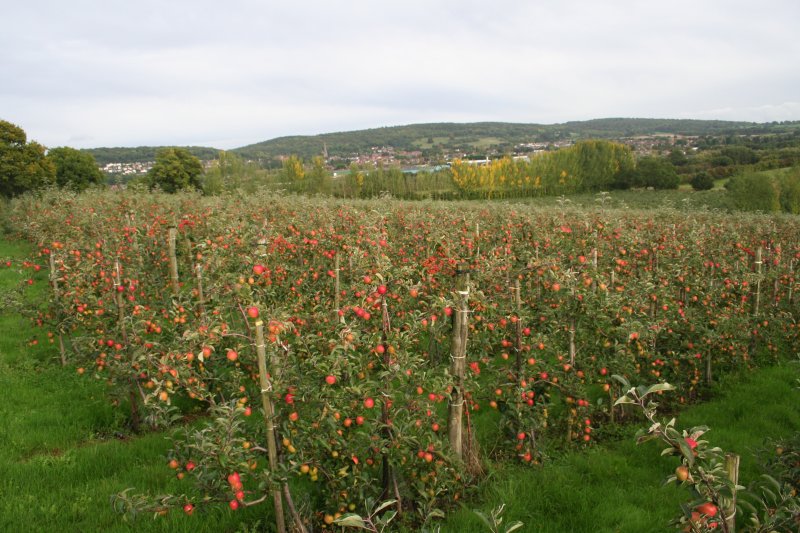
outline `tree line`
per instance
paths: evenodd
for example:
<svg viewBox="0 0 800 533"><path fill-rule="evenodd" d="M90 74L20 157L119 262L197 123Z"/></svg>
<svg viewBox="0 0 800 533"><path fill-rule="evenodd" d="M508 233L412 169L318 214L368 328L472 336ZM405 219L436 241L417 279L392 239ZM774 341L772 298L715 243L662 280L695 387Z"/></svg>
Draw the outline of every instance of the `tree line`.
<svg viewBox="0 0 800 533"><path fill-rule="evenodd" d="M69 147L54 148L48 151L44 146L34 141L28 141L25 130L7 121L0 120L0 197L15 197L28 191L50 186L57 186L82 191L90 186L105 183L105 178L91 155Z"/></svg>
<svg viewBox="0 0 800 533"><path fill-rule="evenodd" d="M449 165L422 172L409 172L397 167L351 165L347 171L332 173L323 157L317 155L306 160L297 155L282 158L279 169L265 169L258 162L244 160L238 153L220 151L206 167L188 148L173 147L160 148L153 154L155 163L147 175L135 178L128 184L169 193L190 189L215 194L230 191L254 192L263 188L302 194L330 195L345 198L369 198L386 195L404 199L486 199L555 196L629 188L675 189L682 183L690 183L695 190L713 189L716 179L729 178L726 188L734 206L739 209L800 214L800 148L794 144L800 135L792 132L764 137L743 138L733 137L716 144L710 138L704 150L684 151L679 143L664 156L652 155L636 158L630 146L607 140L587 140L559 150L542 152L525 158L502 157L489 161L455 160ZM55 186L80 192L92 186L104 186L107 180L91 153L68 147L48 149L34 141L29 141L23 128L0 119L0 197L14 197L31 190ZM792 167L791 171L771 173L760 170Z"/></svg>

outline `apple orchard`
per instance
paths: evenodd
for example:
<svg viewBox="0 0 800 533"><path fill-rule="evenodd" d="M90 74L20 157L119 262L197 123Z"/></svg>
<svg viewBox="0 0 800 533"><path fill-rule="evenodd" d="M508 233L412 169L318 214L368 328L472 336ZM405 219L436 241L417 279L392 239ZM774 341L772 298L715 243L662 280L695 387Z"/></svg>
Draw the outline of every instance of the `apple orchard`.
<svg viewBox="0 0 800 533"><path fill-rule="evenodd" d="M174 449L165 462L165 474L181 477L184 493L156 497L125 491L114 500L121 510L196 513L210 506L272 505L279 530L288 522L328 527L349 513L370 514L365 502L389 502L406 523L419 525L442 514L479 481L484 461L507 461L534 468L555 448L591 446L608 429L633 415L614 403L623 392L612 374L640 385L667 381L678 389L663 402L688 403L698 398L706 384L728 372L771 363L783 352L798 349L796 264L800 258L799 219L698 212L547 208L508 204L429 204L389 200L343 201L261 195L206 198L191 194L163 195L116 191L72 196L45 193L14 202L11 223L40 250L37 268L50 267L50 289L35 318L62 347L62 361L106 383L110 401L119 406L134 430L174 427ZM314 504L306 514L294 504L298 491Z"/></svg>

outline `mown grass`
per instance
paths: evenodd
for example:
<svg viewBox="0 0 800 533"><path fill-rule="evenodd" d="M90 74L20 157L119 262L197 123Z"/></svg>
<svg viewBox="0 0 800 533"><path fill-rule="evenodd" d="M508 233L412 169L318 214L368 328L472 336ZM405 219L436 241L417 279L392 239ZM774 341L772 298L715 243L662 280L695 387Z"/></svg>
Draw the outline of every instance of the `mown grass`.
<svg viewBox="0 0 800 533"><path fill-rule="evenodd" d="M668 208L680 211L717 210L727 212L733 209L726 190L718 188L707 191L695 191L690 189L666 190L618 190L601 193L587 193L572 195L568 197L555 197L551 196L536 198L525 198L501 200L511 203L519 203L541 207L552 207L557 206L566 209L655 209Z"/></svg>
<svg viewBox="0 0 800 533"><path fill-rule="evenodd" d="M690 500L689 493L675 486L663 486L662 482L673 472L678 463L676 458L659 456L663 446L654 442L637 445L634 438L635 425L625 429L620 440L597 446L585 453L570 453L539 469L503 468L496 472L482 495L485 501L476 507L486 513L501 504L506 503L505 522L521 519L525 524L525 532L646 532L671 531L667 523L680 512L679 503ZM761 473L755 454L768 437L788 436L800 430L800 392L795 385L799 369L791 364L763 369L755 373L730 376L713 388L711 401L687 409L677 416L679 429L705 424L712 429L703 437L716 446L741 455L740 483L746 484L755 480ZM471 511L464 509L450 516L443 531L482 531L482 527Z"/></svg>
<svg viewBox="0 0 800 533"><path fill-rule="evenodd" d="M103 383L78 374L73 366L61 367L58 361L57 348L49 343L45 332L32 328L29 320L8 309L0 309L0 475L0 531L56 531L60 532L125 531L221 532L242 530L244 524L271 522L271 512L265 505L234 513L224 508L187 517L179 511L156 521L144 515L133 523L125 521L111 506L111 496L130 487L141 493L181 493L181 487L166 465L165 456L170 447L167 433L153 433L135 437L128 434L117 412L108 402ZM31 251L26 245L0 240L0 259L11 258L14 262L11 268L0 267L0 292L11 290L32 273L29 269L21 273L21 258ZM35 275L32 293L46 289L46 275L43 270ZM38 337L38 345L29 342Z"/></svg>
<svg viewBox="0 0 800 533"><path fill-rule="evenodd" d="M145 515L130 523L112 509L110 496L133 486L139 494L181 493L181 485L166 466L166 454L170 446L167 432L130 436L114 408L106 400L103 384L58 363L57 348L17 313L0 309L0 524L0 531L151 531L182 532L271 531L272 520L269 505L234 512L222 507L186 517L180 510L155 520ZM487 477L463 508L451 510L440 528L444 532L486 531L472 511L473 507L487 513L501 504L506 504L505 523L521 519L527 532L630 532L669 531L668 523L688 496L682 489L660 483L676 468L675 458L661 457L658 443L636 446L633 436L637 426L620 428L620 439L577 452L556 457L541 468L521 468L515 465L489 465ZM714 387L710 402L688 408L678 415L678 427L706 424L712 428L707 438L714 444L742 455L742 483L752 480L760 473L752 452L769 437L787 436L800 430L800 393L794 386L798 368L786 365L726 378ZM20 271L20 258L31 251L25 245L0 240L0 258L14 257L14 268L0 268L0 291L9 290L32 274ZM32 290L46 290L46 274L37 272ZM493 427L490 415L476 421L483 427ZM30 345L32 337L39 337L39 345Z"/></svg>

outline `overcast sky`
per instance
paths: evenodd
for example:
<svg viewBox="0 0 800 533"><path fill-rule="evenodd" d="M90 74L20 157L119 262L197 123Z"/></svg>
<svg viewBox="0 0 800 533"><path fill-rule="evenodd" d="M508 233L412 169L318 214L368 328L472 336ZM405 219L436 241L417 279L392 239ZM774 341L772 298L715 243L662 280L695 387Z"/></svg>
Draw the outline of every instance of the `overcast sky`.
<svg viewBox="0 0 800 533"><path fill-rule="evenodd" d="M605 117L692 118L757 121L800 120L800 0L673 0L669 2L645 0L281 0L135 0L0 0L0 118L22 126L30 138L49 146L203 145L227 149L286 135L310 134L424 122L502 121L546 124Z"/></svg>

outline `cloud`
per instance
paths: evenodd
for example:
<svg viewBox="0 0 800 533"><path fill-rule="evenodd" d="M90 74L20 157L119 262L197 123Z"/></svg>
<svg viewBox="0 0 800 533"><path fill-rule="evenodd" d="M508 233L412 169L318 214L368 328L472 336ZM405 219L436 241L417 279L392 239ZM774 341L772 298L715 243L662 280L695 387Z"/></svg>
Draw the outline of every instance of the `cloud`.
<svg viewBox="0 0 800 533"><path fill-rule="evenodd" d="M612 116L674 117L783 120L800 119L795 89L800 83L800 42L795 36L800 4L793 1L765 0L756 5L738 0L676 1L668 5L637 1L407 0L334 2L315 0L286 3L234 0L223 5L209 0L161 2L35 1L6 5L7 20L14 21L0 37L0 71L5 72L0 94L1 117L19 124L34 138L48 145L210 144L224 149L280 136L419 122L493 120L548 123Z"/></svg>

